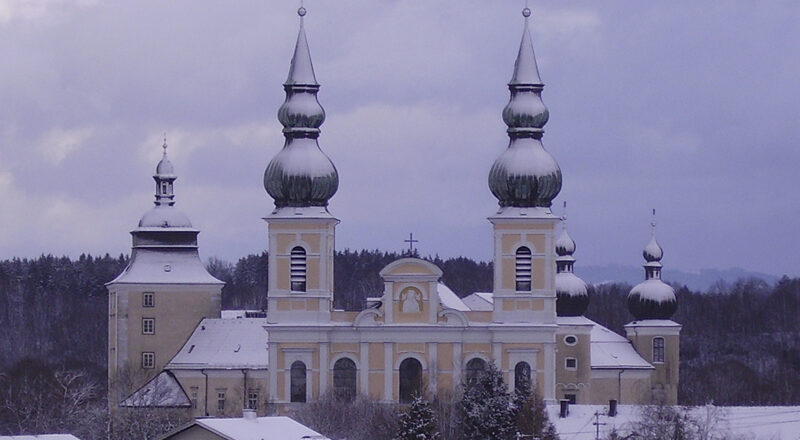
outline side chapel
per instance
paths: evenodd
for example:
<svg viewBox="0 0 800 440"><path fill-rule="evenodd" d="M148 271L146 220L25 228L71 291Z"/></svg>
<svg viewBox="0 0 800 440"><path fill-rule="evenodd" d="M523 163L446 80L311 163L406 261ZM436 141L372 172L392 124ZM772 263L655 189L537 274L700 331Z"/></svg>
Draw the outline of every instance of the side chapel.
<svg viewBox="0 0 800 440"><path fill-rule="evenodd" d="M320 127L325 119L304 28L305 9L301 8L299 33L285 86L286 99L278 112L286 144L267 166L263 185L276 206L266 218L269 239L267 313L220 311L221 282L206 272L198 253L197 230L175 206L173 187L176 176L164 143L164 154L155 171L156 201L132 232L133 246L129 266L109 284L109 404L113 412L120 407L192 407L196 416L233 416L249 408L263 415L271 404L279 408L316 399L330 391L349 398L361 393L386 402L408 402L414 393L452 390L494 362L510 388L529 380L547 402L566 398L574 403L648 403L657 398L673 405L677 400L680 325L670 320L677 306L674 290L660 279L662 250L653 234L644 251L646 280L631 290L627 305L636 320L626 325L626 336L619 335L582 315L590 302L586 284L573 273L575 243L568 235L565 220L554 215L550 206L562 187L562 173L556 161L543 147L542 138L549 113L541 98L542 87L529 30L530 9L524 9L524 29L509 87L511 100L502 112L510 142L489 170L488 185L500 208L489 217L494 237L494 289L460 298L440 281L443 272L429 261L402 257L380 270L384 288L360 313L334 309L333 272L335 229L339 221L328 210L328 202L338 189L338 171L319 146Z"/></svg>

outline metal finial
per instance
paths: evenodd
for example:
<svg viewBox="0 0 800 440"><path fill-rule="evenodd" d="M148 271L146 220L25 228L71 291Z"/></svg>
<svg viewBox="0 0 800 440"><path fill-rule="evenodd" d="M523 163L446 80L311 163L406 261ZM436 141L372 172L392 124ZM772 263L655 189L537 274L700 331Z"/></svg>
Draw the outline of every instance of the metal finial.
<svg viewBox="0 0 800 440"><path fill-rule="evenodd" d="M567 211L567 201L563 201L563 211L561 217L560 217L563 222L564 229L565 227L566 229Z"/></svg>
<svg viewBox="0 0 800 440"><path fill-rule="evenodd" d="M166 156L166 152L168 145L167 146L167 141L166 132L164 132L163 139L163 145L162 143L163 152L164 156Z"/></svg>
<svg viewBox="0 0 800 440"><path fill-rule="evenodd" d="M297 13L301 18L305 16L307 14L307 10L302 6L297 10Z"/></svg>
<svg viewBox="0 0 800 440"><path fill-rule="evenodd" d="M656 208L652 209L652 219L651 221L652 233L655 234L656 224L657 226L656 215Z"/></svg>
<svg viewBox="0 0 800 440"><path fill-rule="evenodd" d="M531 16L531 12L530 8L526 7L522 10L522 14L526 19L530 17Z"/></svg>

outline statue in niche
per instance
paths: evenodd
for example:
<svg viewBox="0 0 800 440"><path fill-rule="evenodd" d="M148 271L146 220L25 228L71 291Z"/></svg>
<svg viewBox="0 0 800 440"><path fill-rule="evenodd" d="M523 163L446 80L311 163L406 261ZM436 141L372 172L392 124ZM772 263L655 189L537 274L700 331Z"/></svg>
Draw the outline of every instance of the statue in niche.
<svg viewBox="0 0 800 440"><path fill-rule="evenodd" d="M408 289L403 292L401 296L402 306L402 313L416 313L420 311L419 294L416 290Z"/></svg>

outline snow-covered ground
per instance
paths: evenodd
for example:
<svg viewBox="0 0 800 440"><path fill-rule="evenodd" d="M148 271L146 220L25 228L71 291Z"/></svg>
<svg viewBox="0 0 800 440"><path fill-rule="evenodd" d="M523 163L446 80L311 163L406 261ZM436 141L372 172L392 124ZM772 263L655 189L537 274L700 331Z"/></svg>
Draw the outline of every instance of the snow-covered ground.
<svg viewBox="0 0 800 440"><path fill-rule="evenodd" d="M713 420L713 432L718 433L727 433L734 436L743 436L757 440L800 440L800 406L746 407L716 407L709 406L692 408L690 412L693 417L701 420L708 419ZM631 424L638 419L642 407L631 405L619 405L617 417L609 417L605 415L609 407L601 405L571 405L567 418L559 418L559 405L548 405L548 414L562 440L592 440L596 439L595 413L600 412L600 438L604 438L614 427L621 433L629 433Z"/></svg>
<svg viewBox="0 0 800 440"><path fill-rule="evenodd" d="M0 436L0 440L79 440L78 438L73 436L69 434L46 434L44 435L29 435L7 436Z"/></svg>

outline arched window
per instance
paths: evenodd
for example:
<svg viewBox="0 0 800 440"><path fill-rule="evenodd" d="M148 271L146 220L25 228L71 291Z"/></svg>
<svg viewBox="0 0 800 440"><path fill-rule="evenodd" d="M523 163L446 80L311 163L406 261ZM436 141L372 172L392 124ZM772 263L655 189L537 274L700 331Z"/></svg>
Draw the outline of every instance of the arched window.
<svg viewBox="0 0 800 440"><path fill-rule="evenodd" d="M307 372L306 365L300 361L296 361L291 365L290 374L290 402L306 402L307 384Z"/></svg>
<svg viewBox="0 0 800 440"><path fill-rule="evenodd" d="M653 362L659 363L663 363L665 358L665 342L663 337L654 337L653 340Z"/></svg>
<svg viewBox="0 0 800 440"><path fill-rule="evenodd" d="M335 362L333 369L333 376L334 392L336 397L349 402L354 399L356 392L356 366L354 361L348 358L341 358Z"/></svg>
<svg viewBox="0 0 800 440"><path fill-rule="evenodd" d="M291 278L291 291L300 292L306 292L306 250L298 245L291 250L290 264Z"/></svg>
<svg viewBox="0 0 800 440"><path fill-rule="evenodd" d="M400 363L399 370L399 395L400 403L411 403L414 396L421 393L422 383L422 366L419 361L413 358L407 358Z"/></svg>
<svg viewBox="0 0 800 440"><path fill-rule="evenodd" d="M522 246L516 250L516 291L531 291L532 281L532 256L531 251L528 247Z"/></svg>
<svg viewBox="0 0 800 440"><path fill-rule="evenodd" d="M470 360L466 365L465 378L466 383L472 383L477 380L480 375L487 370L487 366L486 362L482 359L477 357Z"/></svg>
<svg viewBox="0 0 800 440"><path fill-rule="evenodd" d="M530 365L526 362L522 361L517 363L514 370L514 375L515 380L514 385L516 391L524 395L530 394L532 388L531 377L531 369Z"/></svg>

